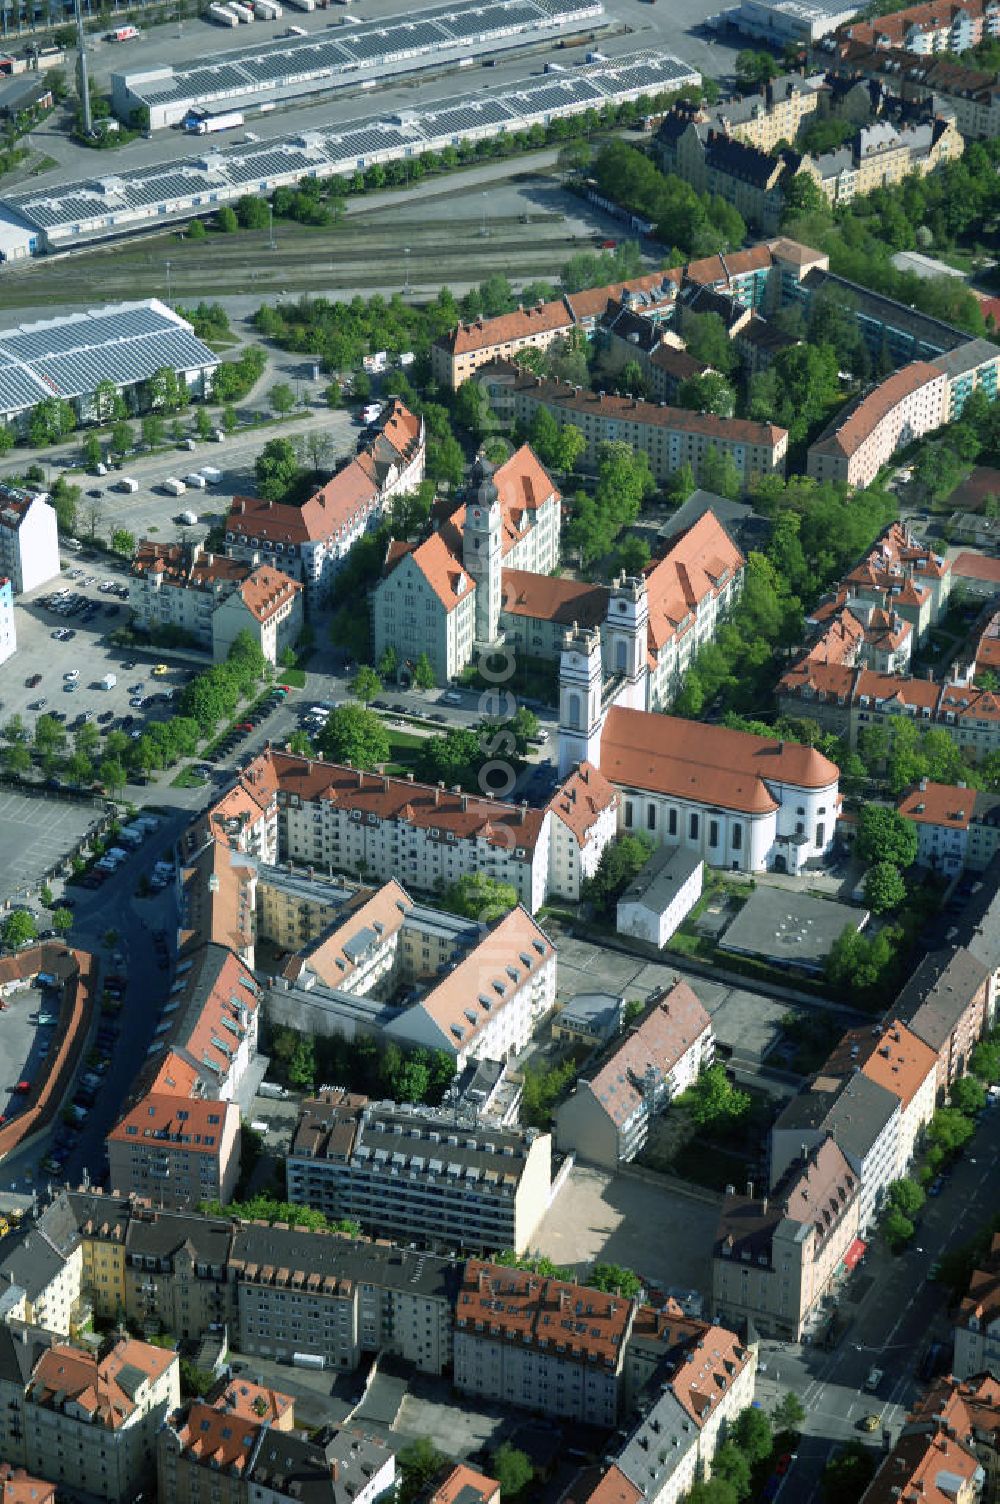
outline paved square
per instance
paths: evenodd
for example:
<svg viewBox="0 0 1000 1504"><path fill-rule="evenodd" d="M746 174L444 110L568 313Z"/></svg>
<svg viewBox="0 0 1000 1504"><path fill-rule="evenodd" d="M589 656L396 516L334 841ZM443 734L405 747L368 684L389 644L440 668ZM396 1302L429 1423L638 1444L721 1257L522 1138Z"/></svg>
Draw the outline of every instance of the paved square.
<svg viewBox="0 0 1000 1504"><path fill-rule="evenodd" d="M718 1221L718 1204L674 1193L650 1180L604 1173L576 1166L532 1239L530 1252L549 1257L556 1263L581 1273L594 1262L615 1262L635 1270L645 1281L661 1289L677 1286L710 1294L710 1252Z"/></svg>
<svg viewBox="0 0 1000 1504"><path fill-rule="evenodd" d="M36 891L46 873L70 850L102 815L98 807L47 798L43 795L32 797L12 790L0 789L0 901L5 902Z"/></svg>

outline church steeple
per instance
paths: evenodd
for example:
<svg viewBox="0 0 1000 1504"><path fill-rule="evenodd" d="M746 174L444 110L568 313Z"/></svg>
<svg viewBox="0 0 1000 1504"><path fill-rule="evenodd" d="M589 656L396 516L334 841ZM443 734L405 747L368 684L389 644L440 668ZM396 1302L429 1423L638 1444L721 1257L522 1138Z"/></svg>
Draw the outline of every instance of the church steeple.
<svg viewBox="0 0 1000 1504"><path fill-rule="evenodd" d="M463 539L463 565L476 586L475 633L477 646L489 646L498 640L501 594L502 548L502 508L493 475L493 467L485 458L479 457L473 472L473 493L467 503Z"/></svg>

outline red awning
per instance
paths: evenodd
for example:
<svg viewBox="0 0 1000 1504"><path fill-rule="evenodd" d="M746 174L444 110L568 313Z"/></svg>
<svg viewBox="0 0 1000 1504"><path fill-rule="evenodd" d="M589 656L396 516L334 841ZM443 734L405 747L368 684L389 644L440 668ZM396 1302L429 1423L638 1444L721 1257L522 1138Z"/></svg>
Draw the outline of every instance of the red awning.
<svg viewBox="0 0 1000 1504"><path fill-rule="evenodd" d="M866 1251L867 1244L860 1239L855 1239L850 1246L845 1255L843 1260L845 1267L852 1272Z"/></svg>

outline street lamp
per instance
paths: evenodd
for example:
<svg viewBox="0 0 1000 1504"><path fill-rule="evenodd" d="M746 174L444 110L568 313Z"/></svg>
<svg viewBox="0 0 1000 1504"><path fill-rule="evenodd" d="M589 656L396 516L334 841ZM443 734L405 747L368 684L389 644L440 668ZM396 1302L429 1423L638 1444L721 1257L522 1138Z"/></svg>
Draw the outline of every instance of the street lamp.
<svg viewBox="0 0 1000 1504"><path fill-rule="evenodd" d="M487 204L488 194L484 191L482 194L483 206L481 232L482 237L485 238L488 236L487 221Z"/></svg>
<svg viewBox="0 0 1000 1504"><path fill-rule="evenodd" d="M410 294L409 270L410 246L404 247L405 267L403 293L404 297Z"/></svg>
<svg viewBox="0 0 1000 1504"><path fill-rule="evenodd" d="M273 227L273 207L271 201L268 199L269 225L269 247L271 251L276 251L276 246Z"/></svg>
<svg viewBox="0 0 1000 1504"><path fill-rule="evenodd" d="M171 262L167 258L165 262L166 274L167 304L171 304Z"/></svg>

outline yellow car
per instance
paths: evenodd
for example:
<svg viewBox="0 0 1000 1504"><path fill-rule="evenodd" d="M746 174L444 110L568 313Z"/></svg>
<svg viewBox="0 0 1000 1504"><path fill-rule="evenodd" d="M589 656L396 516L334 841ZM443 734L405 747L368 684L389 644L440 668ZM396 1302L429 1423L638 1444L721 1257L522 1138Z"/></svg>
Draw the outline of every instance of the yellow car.
<svg viewBox="0 0 1000 1504"><path fill-rule="evenodd" d="M879 1416L875 1414L869 1414L863 1418L862 1424L863 1428L866 1432L873 1432L878 1429L880 1422Z"/></svg>
<svg viewBox="0 0 1000 1504"><path fill-rule="evenodd" d="M152 670L152 675L155 677L161 677L166 676L169 672L169 666L161 663L154 666Z"/></svg>

